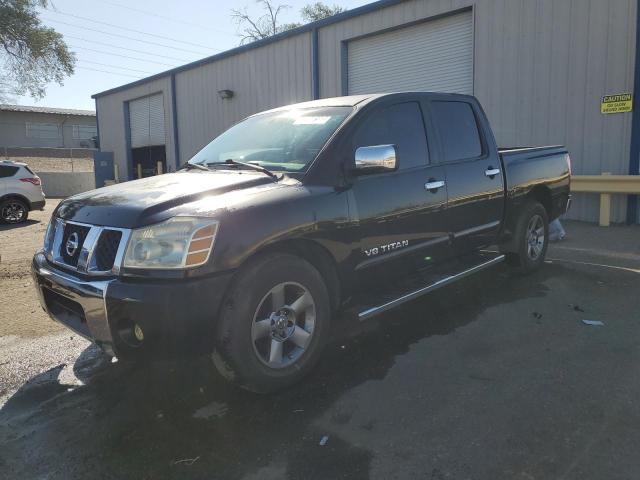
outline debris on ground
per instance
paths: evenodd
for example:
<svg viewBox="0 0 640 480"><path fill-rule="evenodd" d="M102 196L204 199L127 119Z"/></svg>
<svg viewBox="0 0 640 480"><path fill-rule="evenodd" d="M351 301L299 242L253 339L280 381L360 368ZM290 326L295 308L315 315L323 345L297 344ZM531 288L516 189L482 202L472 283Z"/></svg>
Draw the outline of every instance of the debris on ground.
<svg viewBox="0 0 640 480"><path fill-rule="evenodd" d="M329 439L329 437L327 436L323 436L320 441L319 444L321 446L325 446L327 443Z"/></svg>
<svg viewBox="0 0 640 480"><path fill-rule="evenodd" d="M198 459L199 461L200 456L194 458L188 459L190 458L185 459L177 460L171 462L171 465L183 464L189 466L193 465Z"/></svg>
<svg viewBox="0 0 640 480"><path fill-rule="evenodd" d="M587 320L583 319L582 322L587 325L594 326L604 326L604 324L602 321L596 320Z"/></svg>
<svg viewBox="0 0 640 480"><path fill-rule="evenodd" d="M553 242L562 240L566 237L566 233L559 219L555 219L555 220L549 223L549 241Z"/></svg>
<svg viewBox="0 0 640 480"><path fill-rule="evenodd" d="M574 311L579 312L584 312L584 311L579 305L569 304L569 308L570 306Z"/></svg>
<svg viewBox="0 0 640 480"><path fill-rule="evenodd" d="M221 418L227 414L228 410L228 406L224 403L220 403L215 401L199 409L193 414L193 418L209 420L213 418Z"/></svg>
<svg viewBox="0 0 640 480"><path fill-rule="evenodd" d="M533 317L537 319L541 319L543 315L540 313L536 311L532 312Z"/></svg>

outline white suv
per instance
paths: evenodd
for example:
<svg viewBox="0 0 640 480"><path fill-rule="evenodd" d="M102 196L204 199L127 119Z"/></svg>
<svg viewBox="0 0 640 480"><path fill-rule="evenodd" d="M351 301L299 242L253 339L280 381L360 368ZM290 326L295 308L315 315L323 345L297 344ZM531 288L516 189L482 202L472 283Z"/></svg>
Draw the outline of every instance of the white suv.
<svg viewBox="0 0 640 480"><path fill-rule="evenodd" d="M27 220L29 211L34 210L43 210L45 205L45 197L43 192L40 178L25 164L8 160L0 161L0 223L19 223Z"/></svg>

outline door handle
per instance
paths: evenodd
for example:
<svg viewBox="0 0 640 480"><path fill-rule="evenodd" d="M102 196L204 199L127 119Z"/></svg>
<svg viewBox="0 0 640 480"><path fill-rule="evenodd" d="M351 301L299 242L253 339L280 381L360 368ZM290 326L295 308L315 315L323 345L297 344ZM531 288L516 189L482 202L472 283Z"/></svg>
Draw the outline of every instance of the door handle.
<svg viewBox="0 0 640 480"><path fill-rule="evenodd" d="M440 188L444 186L445 186L445 181L437 181L433 180L435 181L430 181L426 183L425 184L425 189L430 191L434 193Z"/></svg>
<svg viewBox="0 0 640 480"><path fill-rule="evenodd" d="M497 175L500 174L500 169L496 168L489 167L486 171L485 169L485 175L488 177L492 178Z"/></svg>

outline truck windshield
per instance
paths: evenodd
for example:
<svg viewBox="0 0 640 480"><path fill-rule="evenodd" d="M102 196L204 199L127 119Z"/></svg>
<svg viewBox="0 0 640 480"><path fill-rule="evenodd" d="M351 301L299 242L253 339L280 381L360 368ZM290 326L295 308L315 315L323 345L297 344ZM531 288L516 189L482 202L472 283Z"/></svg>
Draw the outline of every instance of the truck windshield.
<svg viewBox="0 0 640 480"><path fill-rule="evenodd" d="M191 159L189 163L207 166L222 164L229 159L239 162L256 164L269 170L294 173L305 171L316 157L324 145L353 109L349 107L319 107L294 109L260 114L250 117L227 130L207 145Z"/></svg>

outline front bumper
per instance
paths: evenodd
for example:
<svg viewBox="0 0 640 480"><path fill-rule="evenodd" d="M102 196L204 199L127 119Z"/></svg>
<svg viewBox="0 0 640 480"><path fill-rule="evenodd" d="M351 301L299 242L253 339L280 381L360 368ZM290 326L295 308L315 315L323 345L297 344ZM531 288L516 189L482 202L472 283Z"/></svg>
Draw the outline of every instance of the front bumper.
<svg viewBox="0 0 640 480"><path fill-rule="evenodd" d="M167 357L176 354L197 354L211 351L216 317L232 275L227 273L210 277L167 281L134 281L118 278L87 280L72 275L52 266L40 252L33 257L32 273L42 308L55 320L98 345L108 354L127 359L135 359L141 357ZM134 336L134 325L139 326L144 335L142 342Z"/></svg>
<svg viewBox="0 0 640 480"><path fill-rule="evenodd" d="M44 210L46 204L46 200L44 198L43 200L32 202L31 203L31 210Z"/></svg>

